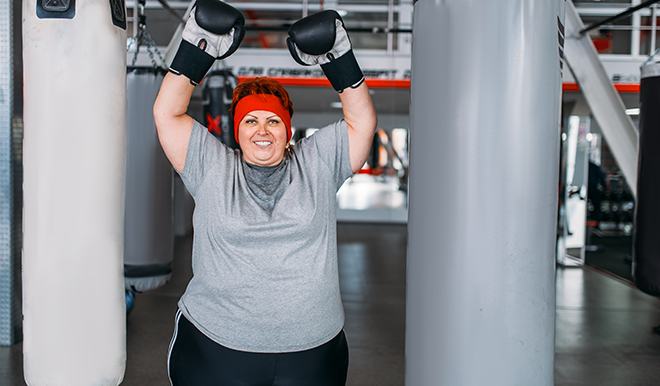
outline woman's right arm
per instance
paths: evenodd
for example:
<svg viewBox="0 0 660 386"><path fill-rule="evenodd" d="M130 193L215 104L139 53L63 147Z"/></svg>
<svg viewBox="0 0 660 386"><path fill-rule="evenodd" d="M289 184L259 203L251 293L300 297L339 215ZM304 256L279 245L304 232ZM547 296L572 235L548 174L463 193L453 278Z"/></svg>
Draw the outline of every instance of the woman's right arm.
<svg viewBox="0 0 660 386"><path fill-rule="evenodd" d="M219 0L197 0L183 31L181 44L170 66L171 71L166 74L153 108L156 125L160 142L166 155L175 169L180 173L185 165L189 139L194 121L191 117L186 114L192 93L195 87L192 83L199 84L216 59L221 59L229 56L238 48L245 34L243 15L233 7Z"/></svg>
<svg viewBox="0 0 660 386"><path fill-rule="evenodd" d="M159 92L153 107L154 117L159 139L165 154L177 172L181 172L185 165L189 140L194 120L186 114L192 93L195 87L186 76L178 75L168 72L164 78Z"/></svg>

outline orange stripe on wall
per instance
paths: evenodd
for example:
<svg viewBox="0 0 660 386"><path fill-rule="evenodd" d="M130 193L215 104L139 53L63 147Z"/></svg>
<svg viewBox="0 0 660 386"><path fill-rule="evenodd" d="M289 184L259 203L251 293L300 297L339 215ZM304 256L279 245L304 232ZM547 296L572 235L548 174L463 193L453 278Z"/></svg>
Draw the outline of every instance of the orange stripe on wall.
<svg viewBox="0 0 660 386"><path fill-rule="evenodd" d="M325 78L310 78L288 77L271 77L285 86L330 86L330 82ZM370 88L410 88L410 79L387 79L367 78L365 81ZM248 79L255 78L252 76L239 76L237 81L242 82Z"/></svg>
<svg viewBox="0 0 660 386"><path fill-rule="evenodd" d="M615 88L618 92L627 93L638 93L640 90L640 85L638 84L632 84L616 83L618 84L614 84Z"/></svg>
<svg viewBox="0 0 660 386"><path fill-rule="evenodd" d="M272 77L277 81L286 86L330 86L329 81L325 78L311 78L289 77ZM370 88L410 88L410 79L389 79L367 78L365 81ZM631 83L615 83L614 86L617 91L621 93L638 93L640 88L639 84ZM575 92L581 90L576 82L566 82L562 84L562 90L566 92ZM254 76L238 76L239 82L254 78Z"/></svg>
<svg viewBox="0 0 660 386"><path fill-rule="evenodd" d="M638 93L640 89L640 85L633 83L615 83L614 86L617 91L621 93ZM574 82L567 82L562 85L562 90L567 92L574 91L580 91L578 84Z"/></svg>

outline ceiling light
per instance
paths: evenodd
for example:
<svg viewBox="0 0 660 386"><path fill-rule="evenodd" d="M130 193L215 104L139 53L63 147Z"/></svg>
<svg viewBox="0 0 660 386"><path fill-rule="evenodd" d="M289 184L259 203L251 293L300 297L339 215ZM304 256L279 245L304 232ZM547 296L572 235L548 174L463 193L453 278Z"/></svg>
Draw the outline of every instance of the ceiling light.
<svg viewBox="0 0 660 386"><path fill-rule="evenodd" d="M348 11L344 10L336 10L336 11L341 17L345 17L348 13Z"/></svg>
<svg viewBox="0 0 660 386"><path fill-rule="evenodd" d="M341 109L342 107L342 103L340 102L331 102L330 105L330 107L338 109Z"/></svg>
<svg viewBox="0 0 660 386"><path fill-rule="evenodd" d="M627 115L639 115L640 113L640 109L638 108L632 108L630 109L626 109L626 111L625 111Z"/></svg>

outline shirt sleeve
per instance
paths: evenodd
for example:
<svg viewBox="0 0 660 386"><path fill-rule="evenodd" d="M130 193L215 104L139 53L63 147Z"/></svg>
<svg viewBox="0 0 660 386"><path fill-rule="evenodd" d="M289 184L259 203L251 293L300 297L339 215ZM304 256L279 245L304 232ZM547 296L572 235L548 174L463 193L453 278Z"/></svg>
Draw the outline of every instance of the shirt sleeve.
<svg viewBox="0 0 660 386"><path fill-rule="evenodd" d="M306 139L309 142L305 145L310 147L333 174L333 177L337 184L336 189L338 190L346 179L353 175L350 160L349 145L347 124L342 118L342 120L322 128Z"/></svg>
<svg viewBox="0 0 660 386"><path fill-rule="evenodd" d="M194 198L200 185L202 185L210 167L220 164L225 164L230 157L231 150L210 134L206 128L198 122L194 121L189 141L186 158L183 170L179 173L187 189Z"/></svg>

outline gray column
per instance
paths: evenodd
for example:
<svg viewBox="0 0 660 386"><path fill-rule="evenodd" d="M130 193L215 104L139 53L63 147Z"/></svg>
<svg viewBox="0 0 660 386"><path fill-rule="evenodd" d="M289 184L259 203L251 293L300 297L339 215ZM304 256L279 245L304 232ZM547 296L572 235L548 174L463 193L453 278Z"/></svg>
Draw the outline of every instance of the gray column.
<svg viewBox="0 0 660 386"><path fill-rule="evenodd" d="M406 384L412 386L479 385L504 386L553 385L555 302L554 275L559 163L559 116L560 112L563 0L439 1L419 0L414 7L411 101L411 140L406 341Z"/></svg>
<svg viewBox="0 0 660 386"><path fill-rule="evenodd" d="M20 142L22 135L22 127L21 120L17 118L14 94L14 47L16 38L14 34L14 9L10 0L1 0L0 5L0 345L11 345L21 339L20 261L21 241L21 159Z"/></svg>

